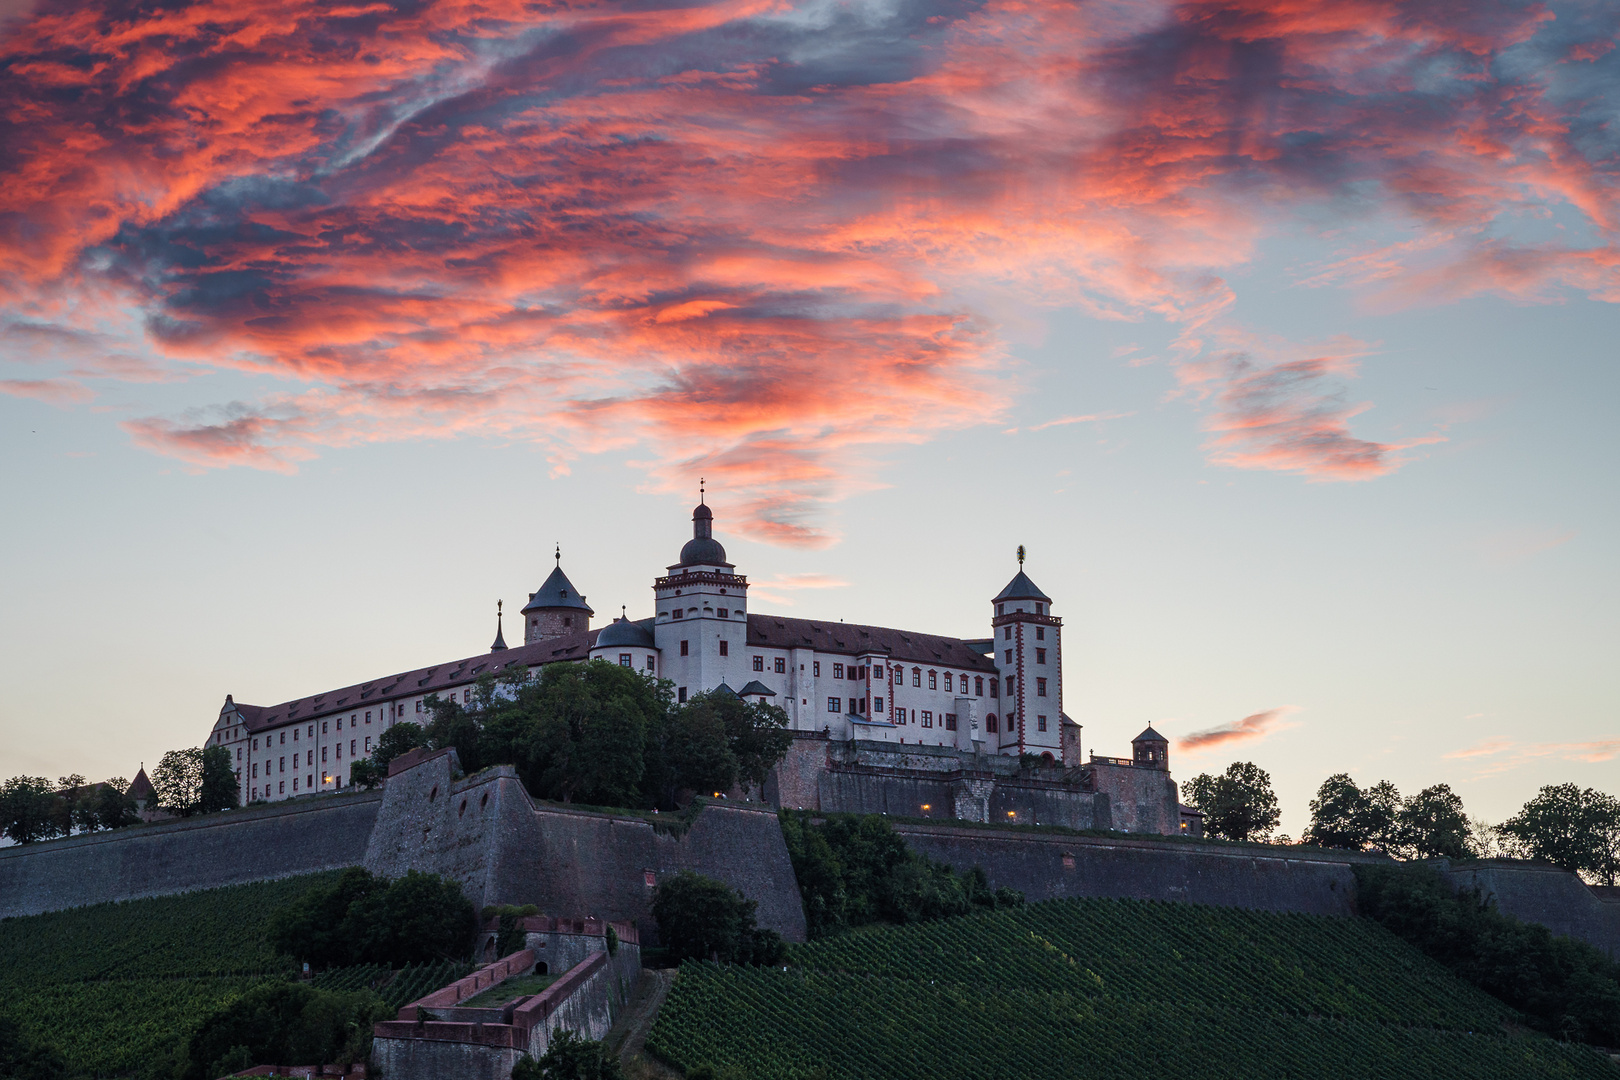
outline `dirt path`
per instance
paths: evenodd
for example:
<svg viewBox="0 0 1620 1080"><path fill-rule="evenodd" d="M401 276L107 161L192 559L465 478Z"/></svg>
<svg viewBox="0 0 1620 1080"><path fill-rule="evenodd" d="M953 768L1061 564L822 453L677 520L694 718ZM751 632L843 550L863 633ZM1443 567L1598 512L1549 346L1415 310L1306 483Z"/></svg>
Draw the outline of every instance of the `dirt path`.
<svg viewBox="0 0 1620 1080"><path fill-rule="evenodd" d="M680 1073L653 1059L644 1052L645 1040L674 980L676 972L670 969L644 970L630 1001L605 1040L610 1049L616 1049L628 1077L650 1080L669 1080L680 1077Z"/></svg>

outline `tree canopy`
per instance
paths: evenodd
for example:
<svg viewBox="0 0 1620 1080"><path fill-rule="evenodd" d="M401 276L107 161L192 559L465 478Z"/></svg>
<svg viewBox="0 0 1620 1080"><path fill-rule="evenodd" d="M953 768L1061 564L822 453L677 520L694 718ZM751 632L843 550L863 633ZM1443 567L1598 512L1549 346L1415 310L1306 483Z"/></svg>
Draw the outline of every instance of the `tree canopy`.
<svg viewBox="0 0 1620 1080"><path fill-rule="evenodd" d="M1544 787L1514 816L1497 828L1499 833L1510 841L1511 852L1524 857L1541 859L1604 884L1613 885L1620 874L1620 802L1606 793L1568 783Z"/></svg>
<svg viewBox="0 0 1620 1080"><path fill-rule="evenodd" d="M780 961L786 947L774 931L757 929L755 922L757 903L742 896L724 883L688 870L660 882L655 892L652 907L661 942L675 959L711 959L727 962L770 964Z"/></svg>
<svg viewBox="0 0 1620 1080"><path fill-rule="evenodd" d="M318 969L367 963L396 965L462 958L470 952L477 925L475 909L456 881L412 870L392 881L374 876L362 868L349 868L331 885L313 889L273 914L267 939L275 950Z"/></svg>
<svg viewBox="0 0 1620 1080"><path fill-rule="evenodd" d="M181 1080L211 1080L257 1065L301 1065L317 1062L347 1064L369 1058L374 1024L393 1015L380 998L368 991L342 993L319 990L302 983L268 982L250 989L239 998L205 1018L189 1041Z"/></svg>
<svg viewBox="0 0 1620 1080"><path fill-rule="evenodd" d="M237 807L239 787L228 748L216 746L169 751L163 755L150 778L160 808L181 817Z"/></svg>
<svg viewBox="0 0 1620 1080"><path fill-rule="evenodd" d="M1373 848L1405 858L1446 857L1464 859L1476 854L1472 833L1473 826L1463 808L1460 797L1445 784L1434 785L1403 801L1394 785L1384 780L1363 792L1347 774L1340 773L1326 779L1310 804L1311 820L1302 841L1319 847L1358 850Z"/></svg>
<svg viewBox="0 0 1620 1080"><path fill-rule="evenodd" d="M101 784L88 784L82 775L62 776L55 784L44 777L17 776L0 784L0 832L20 845L81 832L91 832L127 826L138 822L134 801L125 794L128 784L123 778L115 777Z"/></svg>
<svg viewBox="0 0 1620 1080"><path fill-rule="evenodd" d="M1280 820L1278 801L1273 791L1269 774L1252 763L1235 762L1219 775L1201 774L1183 784L1182 789L1187 802L1205 814L1205 832L1214 837L1232 840L1262 840L1269 836Z"/></svg>

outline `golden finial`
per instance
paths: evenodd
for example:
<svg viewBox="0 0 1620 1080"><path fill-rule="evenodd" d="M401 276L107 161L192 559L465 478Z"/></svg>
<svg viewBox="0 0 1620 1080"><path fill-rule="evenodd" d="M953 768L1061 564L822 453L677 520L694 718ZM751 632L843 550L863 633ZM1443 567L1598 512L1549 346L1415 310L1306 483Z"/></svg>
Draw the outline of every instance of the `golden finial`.
<svg viewBox="0 0 1620 1080"><path fill-rule="evenodd" d="M1017 558L1020 568L1023 566L1026 555L1026 551L1024 545L1019 545L1017 549Z"/></svg>

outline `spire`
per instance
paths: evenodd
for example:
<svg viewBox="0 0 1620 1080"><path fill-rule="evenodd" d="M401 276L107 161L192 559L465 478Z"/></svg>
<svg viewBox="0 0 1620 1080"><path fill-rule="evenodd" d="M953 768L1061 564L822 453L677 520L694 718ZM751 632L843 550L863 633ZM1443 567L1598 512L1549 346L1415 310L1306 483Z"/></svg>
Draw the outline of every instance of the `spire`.
<svg viewBox="0 0 1620 1080"><path fill-rule="evenodd" d="M497 600L497 635L491 647L491 652L507 650L507 646L504 640L502 625L502 601Z"/></svg>

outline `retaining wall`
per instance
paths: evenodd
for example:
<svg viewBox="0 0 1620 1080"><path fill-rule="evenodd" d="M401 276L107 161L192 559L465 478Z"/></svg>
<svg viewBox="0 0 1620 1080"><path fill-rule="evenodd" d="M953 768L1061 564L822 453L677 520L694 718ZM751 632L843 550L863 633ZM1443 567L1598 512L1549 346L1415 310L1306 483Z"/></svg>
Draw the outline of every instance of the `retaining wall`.
<svg viewBox="0 0 1620 1080"><path fill-rule="evenodd" d="M0 918L280 878L361 864L383 801L381 793L358 792L324 795L197 817L0 849Z"/></svg>
<svg viewBox="0 0 1620 1080"><path fill-rule="evenodd" d="M1592 943L1614 959L1620 959L1620 898L1613 889L1586 886L1575 875L1552 867L1513 860L1485 860L1461 864L1438 860L1443 871L1462 889L1478 888L1486 897L1494 899L1499 909L1526 921L1540 923L1556 933Z"/></svg>

